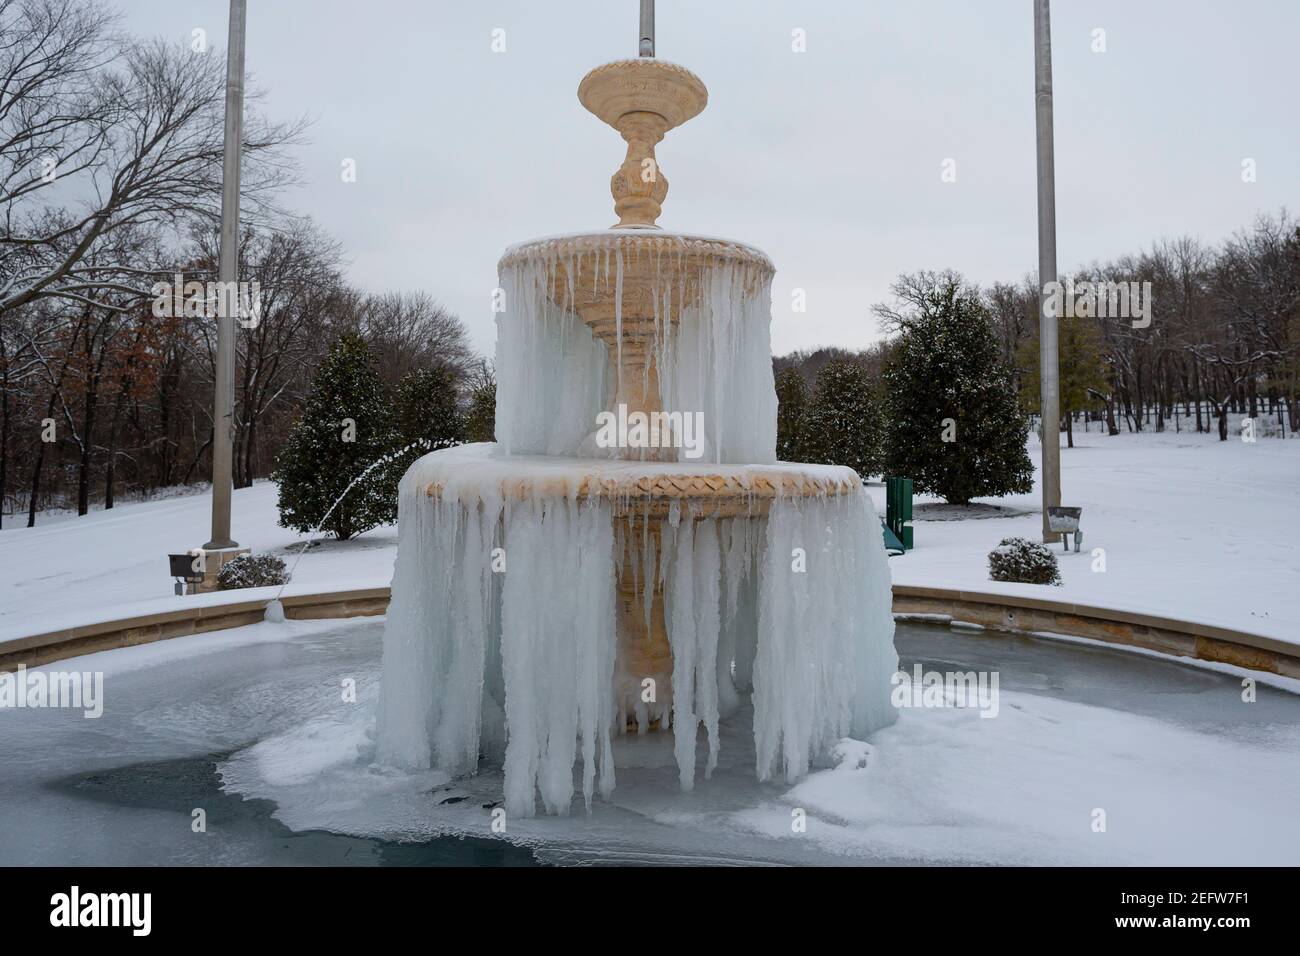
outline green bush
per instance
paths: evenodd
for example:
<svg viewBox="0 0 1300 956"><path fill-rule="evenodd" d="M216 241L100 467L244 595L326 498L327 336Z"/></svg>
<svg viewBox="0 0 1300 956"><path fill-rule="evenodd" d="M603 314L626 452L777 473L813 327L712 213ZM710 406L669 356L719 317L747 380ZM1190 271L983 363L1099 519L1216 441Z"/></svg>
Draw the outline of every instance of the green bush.
<svg viewBox="0 0 1300 956"><path fill-rule="evenodd" d="M1019 406L1011 369L1000 360L993 324L977 290L966 285L956 273L922 273L896 282L895 291L905 293L906 311L883 313L899 332L884 369L888 432L885 442L888 474L913 477L916 491L935 494L954 504L968 504L973 498L1032 492L1033 466L1025 447L1029 419Z"/></svg>
<svg viewBox="0 0 1300 956"><path fill-rule="evenodd" d="M802 373L791 365L775 375L775 388L778 402L777 425L777 457L779 461L798 462L803 460L804 428L808 402L806 385Z"/></svg>
<svg viewBox="0 0 1300 956"><path fill-rule="evenodd" d="M334 344L314 376L301 418L295 423L277 455L273 479L279 487L280 526L310 533L318 527L343 541L376 526L396 520L397 504L394 482L388 480L388 464L360 479L339 502L347 487L369 467L400 447L392 404L374 367L373 357L363 339L345 333Z"/></svg>
<svg viewBox="0 0 1300 956"><path fill-rule="evenodd" d="M868 370L858 363L835 359L823 367L818 374L814 390L803 419L798 450L808 463L841 465L853 468L863 481L882 473L882 442L884 430L884 416L877 389Z"/></svg>
<svg viewBox="0 0 1300 956"><path fill-rule="evenodd" d="M400 478L414 462L429 451L461 444L465 441L466 422L459 406L456 376L446 367L436 366L411 371L398 384L395 397L396 433L393 459L375 479L386 495L396 503Z"/></svg>
<svg viewBox="0 0 1300 956"><path fill-rule="evenodd" d="M470 442L495 442L496 383L490 368L484 366L471 380L469 390L469 402L465 420L466 440Z"/></svg>

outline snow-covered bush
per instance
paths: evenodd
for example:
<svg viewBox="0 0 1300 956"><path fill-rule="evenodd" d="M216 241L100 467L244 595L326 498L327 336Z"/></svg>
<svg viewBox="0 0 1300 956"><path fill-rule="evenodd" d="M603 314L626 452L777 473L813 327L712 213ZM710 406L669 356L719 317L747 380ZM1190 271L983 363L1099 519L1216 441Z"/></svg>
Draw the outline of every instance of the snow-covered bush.
<svg viewBox="0 0 1300 956"><path fill-rule="evenodd" d="M1000 545L988 554L990 580L1012 582L1057 585L1061 584L1056 555L1041 543L1033 542L1021 537L1011 537L1001 540Z"/></svg>
<svg viewBox="0 0 1300 956"><path fill-rule="evenodd" d="M218 578L218 589L223 590L282 585L286 583L288 579L285 562L279 557L272 555L242 555L223 565Z"/></svg>

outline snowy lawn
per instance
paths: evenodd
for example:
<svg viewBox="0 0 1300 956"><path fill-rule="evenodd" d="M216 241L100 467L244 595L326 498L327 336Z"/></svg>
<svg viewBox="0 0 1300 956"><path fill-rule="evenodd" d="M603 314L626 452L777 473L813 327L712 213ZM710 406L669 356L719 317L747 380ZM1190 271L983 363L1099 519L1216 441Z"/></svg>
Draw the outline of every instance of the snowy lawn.
<svg viewBox="0 0 1300 956"><path fill-rule="evenodd" d="M108 511L96 511L84 517L62 514L39 520L34 529L7 527L0 536L0 640L99 621L174 609L182 603L218 603L247 598L248 592L228 592L181 598L174 596L166 556L203 545L210 529L210 497L205 493L150 502L125 504ZM286 593L389 585L397 541L396 527L378 528L345 543L326 538L304 556ZM281 555L291 568L307 537L278 526L276 485L265 481L233 493L232 535L244 548Z"/></svg>
<svg viewBox="0 0 1300 956"><path fill-rule="evenodd" d="M1082 506L1083 552L1061 556L1062 588L989 582L986 555L1005 536L1037 537L1041 523L1038 493L992 500L968 510L917 500L914 551L890 561L894 582L1040 595L1233 627L1300 644L1300 604L1294 592L1300 575L1300 440L1261 439L1255 444L1187 433L1109 436L1076 434L1076 449L1062 449L1063 504ZM209 537L209 496L197 495L124 505L82 517L62 515L39 519L36 529L8 527L0 532L0 640L76 625L173 608L183 599L172 596L165 554L197 546ZM396 546L396 528L384 527L347 542L326 541L303 557L288 592L388 585ZM265 481L235 492L233 533L241 545L284 556L291 566L303 536L277 526L276 487ZM1105 549L1105 573L1093 572L1093 548ZM185 601L221 602L242 597L237 591ZM871 486L879 513L884 511L884 486ZM1036 442L1031 438L1031 458L1038 459Z"/></svg>
<svg viewBox="0 0 1300 956"><path fill-rule="evenodd" d="M1110 436L1075 434L1076 448L1062 450L1062 505L1082 507L1082 551L1065 555L1055 545L1064 584L1061 588L989 582L986 555L1003 538L1014 534L1038 541L1042 532L1038 483L1033 494L985 501L1017 516L944 520L964 511L918 497L914 523L915 550L890 562L894 582L1042 596L1219 625L1300 644L1300 603L1294 594L1300 579L1300 440L1261 439L1254 444L1191 433ZM1104 549L1105 572L1092 571L1094 548ZM879 512L885 510L883 485L871 488ZM1031 437L1030 457L1038 463L1038 442ZM987 514L991 509L975 507L968 510Z"/></svg>

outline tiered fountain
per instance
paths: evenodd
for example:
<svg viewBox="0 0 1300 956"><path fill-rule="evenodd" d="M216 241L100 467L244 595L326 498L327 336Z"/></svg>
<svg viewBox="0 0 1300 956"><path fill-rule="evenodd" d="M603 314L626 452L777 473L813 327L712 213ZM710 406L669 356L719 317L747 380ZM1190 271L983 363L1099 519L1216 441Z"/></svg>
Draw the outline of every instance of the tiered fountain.
<svg viewBox="0 0 1300 956"><path fill-rule="evenodd" d="M706 739L705 777L717 763L719 721L752 703L757 777L796 779L842 736L863 737L892 720L888 679L896 671L888 570L879 525L859 477L850 469L775 461L776 409L769 340L771 262L761 251L735 241L664 232L656 224L669 186L654 154L665 133L703 111L708 93L698 77L681 67L647 57L598 66L578 86L579 100L627 141L627 155L610 182L618 222L608 230L542 239L509 248L498 265L505 310L498 318L496 442L432 452L412 466L401 483L399 548L385 642L378 754L386 764L473 774L482 760L503 762L507 812L532 816L539 794L548 813L569 812L581 753L581 788L588 807L596 790L608 798L615 783L615 737L671 730L682 788L694 786L700 730Z"/></svg>

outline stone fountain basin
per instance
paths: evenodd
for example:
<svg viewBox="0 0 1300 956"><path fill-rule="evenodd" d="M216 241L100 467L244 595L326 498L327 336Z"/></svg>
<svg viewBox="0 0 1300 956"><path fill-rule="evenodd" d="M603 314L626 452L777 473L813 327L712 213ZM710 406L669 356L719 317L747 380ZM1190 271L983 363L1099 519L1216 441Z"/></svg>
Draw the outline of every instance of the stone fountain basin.
<svg viewBox="0 0 1300 956"><path fill-rule="evenodd" d="M498 438L515 452L588 454L579 441L596 427L595 414L625 404L630 411L704 412L710 435L725 462L769 461L775 442L776 407L770 360L771 260L758 249L729 239L648 229L615 229L545 237L511 247L500 260L501 313L498 317Z"/></svg>
<svg viewBox="0 0 1300 956"><path fill-rule="evenodd" d="M775 498L837 497L861 492L862 484L854 470L839 466L779 462L768 464L723 464L708 462L668 462L515 455L504 455L494 443L481 443L432 452L412 469L420 488L431 497L458 501L469 508L487 500L530 500L544 498L579 500L603 499L612 503L615 516L662 516L674 507L695 518L742 515L765 516Z"/></svg>
<svg viewBox="0 0 1300 956"><path fill-rule="evenodd" d="M621 338L625 345L639 339L653 340L666 324L679 322L682 309L697 305L705 278L731 266L740 294L757 295L776 271L767 255L755 247L730 239L648 229L622 228L541 238L510 247L499 261L498 271L528 263L544 263L547 267L546 296L563 309L578 313L595 335L613 348Z"/></svg>
<svg viewBox="0 0 1300 956"><path fill-rule="evenodd" d="M898 724L872 738L866 769L825 770L795 788L755 783L747 712L724 724L723 764L688 800L679 793L665 738L621 736L615 745L620 777L614 798L585 813L578 799L570 816L510 820L506 834L493 833L489 806L500 799L502 780L497 768L457 781L435 773L383 774L371 767L383 621L373 618L265 624L112 651L56 666L105 672L111 703L98 721L53 708L0 711L0 764L23 771L0 774L0 863L7 865L348 865L512 862L698 864L733 862L1225 865L1300 863L1294 795L1300 784L1300 697L1261 681L1257 703L1242 705L1240 676L1126 651L902 622L897 636L902 668L1000 670L1002 707L996 720L954 709L907 709ZM189 828L194 807L205 807L220 839L200 839ZM343 703L336 691L340 673L357 678L358 703ZM1107 834L1092 833L1089 813L1099 805L1111 812ZM791 807L807 809L807 833L791 833Z"/></svg>
<svg viewBox="0 0 1300 956"><path fill-rule="evenodd" d="M499 267L537 258L566 258L587 255L604 255L618 251L649 256L680 256L687 262L701 262L716 256L731 260L751 263L770 272L774 271L773 263L766 253L753 245L725 237L665 230L654 228L616 228L555 234L524 241L508 247L499 261Z"/></svg>

